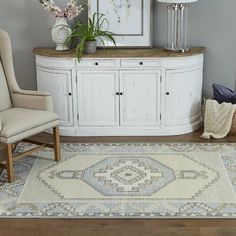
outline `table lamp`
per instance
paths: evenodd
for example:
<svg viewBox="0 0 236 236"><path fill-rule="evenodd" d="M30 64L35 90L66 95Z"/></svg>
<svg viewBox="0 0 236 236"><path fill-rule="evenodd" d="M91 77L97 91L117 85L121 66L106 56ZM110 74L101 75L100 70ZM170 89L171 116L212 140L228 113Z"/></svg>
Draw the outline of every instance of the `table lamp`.
<svg viewBox="0 0 236 236"><path fill-rule="evenodd" d="M198 1L199 0L156 0L163 3L168 3L169 5L167 6L168 18L167 40L167 42L166 49L170 51L183 52L189 51L189 48L187 44L187 22L189 6L186 4Z"/></svg>

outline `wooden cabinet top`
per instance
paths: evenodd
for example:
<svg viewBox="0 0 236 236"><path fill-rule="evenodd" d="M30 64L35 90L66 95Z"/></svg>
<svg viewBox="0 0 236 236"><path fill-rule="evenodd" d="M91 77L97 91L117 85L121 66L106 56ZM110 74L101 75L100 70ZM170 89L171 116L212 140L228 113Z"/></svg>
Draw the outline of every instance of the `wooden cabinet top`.
<svg viewBox="0 0 236 236"><path fill-rule="evenodd" d="M101 49L97 50L96 54L84 54L83 57L84 58L134 58L138 57L139 58L145 57L149 58L176 57L184 57L197 55L202 54L206 51L206 48L202 47L198 47L194 48L191 48L189 52L182 53L176 52L172 52L166 51L163 49L154 48L150 49L107 49L105 50ZM57 51L53 48L36 48L32 51L37 55L49 57L64 58L76 58L75 50L63 51Z"/></svg>

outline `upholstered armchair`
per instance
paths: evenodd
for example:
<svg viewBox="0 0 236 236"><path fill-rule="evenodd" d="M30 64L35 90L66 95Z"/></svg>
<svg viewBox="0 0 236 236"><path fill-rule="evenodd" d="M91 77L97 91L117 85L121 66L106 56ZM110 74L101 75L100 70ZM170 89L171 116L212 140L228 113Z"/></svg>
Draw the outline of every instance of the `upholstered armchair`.
<svg viewBox="0 0 236 236"><path fill-rule="evenodd" d="M21 158L26 157L33 153L34 151L38 151L46 147L54 149L54 157L56 161L60 161L60 150L59 127L58 129L59 121L58 116L53 111L53 105L51 96L46 92L27 91L19 89L15 76L13 64L12 51L10 39L6 31L0 30L0 142L6 145L6 161L0 163L0 167L7 169L7 174L8 182L13 182L13 161ZM49 128L53 128L54 138L54 144L49 144L35 141L28 139L29 137L39 133ZM28 142L37 145L37 147L23 153L14 156L13 149L14 144L20 141Z"/></svg>

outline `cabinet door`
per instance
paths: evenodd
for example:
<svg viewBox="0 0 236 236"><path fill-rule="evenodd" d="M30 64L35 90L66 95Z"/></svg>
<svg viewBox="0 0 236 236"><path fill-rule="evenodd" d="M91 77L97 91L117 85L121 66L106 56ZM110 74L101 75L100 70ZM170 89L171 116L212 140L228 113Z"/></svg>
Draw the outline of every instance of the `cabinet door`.
<svg viewBox="0 0 236 236"><path fill-rule="evenodd" d="M61 126L73 126L73 108L71 82L72 84L71 71L69 70L56 70L43 68L38 66L37 69L37 82L38 90L45 91L49 92L52 96L54 105L54 111L59 115L60 123Z"/></svg>
<svg viewBox="0 0 236 236"><path fill-rule="evenodd" d="M118 79L117 72L113 71L89 71L77 71L78 85L78 100L79 122L79 126L115 126L119 125L119 98L116 94L119 90L119 83Z"/></svg>
<svg viewBox="0 0 236 236"><path fill-rule="evenodd" d="M165 96L166 100L166 125L179 125L188 123L193 122L199 119L201 115L202 93L202 70L201 66L196 68L191 68L187 70L186 69L170 70L166 70L166 92Z"/></svg>
<svg viewBox="0 0 236 236"><path fill-rule="evenodd" d="M152 71L148 70L146 71L132 70L134 71L127 70L129 71L120 71L120 92L124 94L120 96L121 105L120 118L121 125L134 126L147 126L160 125L160 71Z"/></svg>

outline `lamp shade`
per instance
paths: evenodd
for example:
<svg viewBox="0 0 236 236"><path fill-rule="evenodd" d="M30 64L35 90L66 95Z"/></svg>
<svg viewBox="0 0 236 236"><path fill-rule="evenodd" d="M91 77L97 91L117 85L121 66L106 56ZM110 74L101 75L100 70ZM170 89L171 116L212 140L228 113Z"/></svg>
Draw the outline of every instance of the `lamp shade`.
<svg viewBox="0 0 236 236"><path fill-rule="evenodd" d="M157 0L157 1L165 3L176 4L181 4L190 3L198 1L199 0Z"/></svg>

